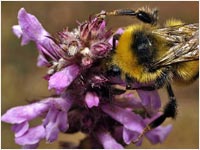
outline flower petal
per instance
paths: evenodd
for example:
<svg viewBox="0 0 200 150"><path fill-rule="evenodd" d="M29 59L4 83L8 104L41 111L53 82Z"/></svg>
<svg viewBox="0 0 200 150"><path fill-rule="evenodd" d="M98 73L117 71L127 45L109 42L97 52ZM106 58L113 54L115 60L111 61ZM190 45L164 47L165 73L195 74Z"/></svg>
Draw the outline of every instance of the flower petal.
<svg viewBox="0 0 200 150"><path fill-rule="evenodd" d="M47 120L45 120L46 124L44 124L46 133L46 138L48 142L52 142L56 140L60 131L65 132L68 128L69 126L67 118L67 113L62 111L59 111L54 108L52 108L47 115ZM48 119L48 123L47 121Z"/></svg>
<svg viewBox="0 0 200 150"><path fill-rule="evenodd" d="M76 65L72 65L70 66L69 66L58 72L57 72L50 77L49 81L49 85L48 89L53 89L53 88L59 93L60 93L66 89L78 75L80 70L78 66Z"/></svg>
<svg viewBox="0 0 200 150"><path fill-rule="evenodd" d="M129 144L137 139L140 134L138 132L132 131L126 128L123 128L123 138L125 143L128 144ZM142 139L141 139L135 144L141 143Z"/></svg>
<svg viewBox="0 0 200 150"><path fill-rule="evenodd" d="M40 67L45 66L49 66L50 64L43 55L39 54L37 61L37 66Z"/></svg>
<svg viewBox="0 0 200 150"><path fill-rule="evenodd" d="M12 28L14 34L19 38L21 37L23 33L20 26L18 25L14 25Z"/></svg>
<svg viewBox="0 0 200 150"><path fill-rule="evenodd" d="M68 119L67 114L68 113L62 111L60 112L59 113L57 119L59 129L61 132L65 132L69 127Z"/></svg>
<svg viewBox="0 0 200 150"><path fill-rule="evenodd" d="M124 29L120 28L114 33L114 35L117 34L122 34L124 31ZM113 36L109 39L109 42L112 46L113 44ZM117 43L116 42L116 44L117 44Z"/></svg>
<svg viewBox="0 0 200 150"><path fill-rule="evenodd" d="M117 141L111 136L109 132L105 132L101 131L102 132L98 132L97 135L98 138L102 145L103 145L104 149L123 149L123 146L121 144L117 143Z"/></svg>
<svg viewBox="0 0 200 150"><path fill-rule="evenodd" d="M36 149L38 147L39 143L35 143L37 144L28 145L24 145L23 144L22 149Z"/></svg>
<svg viewBox="0 0 200 150"><path fill-rule="evenodd" d="M36 117L40 115L48 109L48 105L44 103L40 102L31 104L28 105L15 107L10 109L2 116L1 120L8 123L15 124L19 124L24 122L28 120L31 120Z"/></svg>
<svg viewBox="0 0 200 150"><path fill-rule="evenodd" d="M143 106L146 108L147 112L151 114L152 115L153 115L158 112L158 111L161 106L161 101L158 93L157 90L151 91L137 90L138 94L140 97L142 101Z"/></svg>
<svg viewBox="0 0 200 150"><path fill-rule="evenodd" d="M47 122L54 121L55 121L57 116L58 111L65 112L67 115L67 111L70 109L73 102L67 94L65 97L52 98L52 100L50 101L45 101L47 104L48 102L49 110L46 116L46 117L43 122L44 126L45 126L49 123Z"/></svg>
<svg viewBox="0 0 200 150"><path fill-rule="evenodd" d="M144 108L142 104L141 103L140 99L139 99L132 93L123 93L125 94L121 94L120 97L121 100L119 101L117 101L114 103L121 107L126 108L139 109L137 108L142 109Z"/></svg>
<svg viewBox="0 0 200 150"><path fill-rule="evenodd" d="M95 92L87 92L85 97L85 101L88 107L91 108L94 106L98 106L99 102L99 98Z"/></svg>
<svg viewBox="0 0 200 150"><path fill-rule="evenodd" d="M41 24L37 19L36 17L26 12L27 11L23 8L21 8L18 13L18 18L19 24L23 33L22 36L22 45L28 44L27 43L31 40L32 40L36 42L41 41L43 41L44 38L46 38L46 36L49 36L49 33L43 28Z"/></svg>
<svg viewBox="0 0 200 150"><path fill-rule="evenodd" d="M48 142L52 142L56 140L58 136L59 131L58 126L56 123L50 122L49 122L46 127L45 130L46 128L46 139Z"/></svg>
<svg viewBox="0 0 200 150"><path fill-rule="evenodd" d="M36 144L42 139L45 137L45 131L43 125L40 125L29 129L23 136L17 137L15 138L15 142L20 145L32 145Z"/></svg>
<svg viewBox="0 0 200 150"><path fill-rule="evenodd" d="M106 42L102 41L98 42L94 42L96 43L92 44L90 49L93 55L94 55L99 58L105 57L111 49L112 48L110 44Z"/></svg>
<svg viewBox="0 0 200 150"><path fill-rule="evenodd" d="M67 112L70 108L72 104L72 101L69 96L65 95L65 98L60 97L58 98L54 98L49 104L50 107L46 117L43 122L43 124L45 128L46 135L46 139L48 142L52 142L56 140L60 131L63 132L64 132L68 129L69 125L67 116Z"/></svg>
<svg viewBox="0 0 200 150"><path fill-rule="evenodd" d="M16 132L15 133L15 137L19 137L23 135L29 128L29 124L26 120L26 122L24 122L20 124L16 124L12 126L12 131Z"/></svg>
<svg viewBox="0 0 200 150"><path fill-rule="evenodd" d="M162 143L166 138L171 131L172 129L172 125L168 125L165 127L160 126L156 128L151 131L149 131L146 135L146 137L150 140L152 144Z"/></svg>
<svg viewBox="0 0 200 150"><path fill-rule="evenodd" d="M55 106L50 106L48 113L47 113L46 117L43 122L44 127L46 127L49 123L50 122L55 122L56 120L57 115L58 111L59 110L54 107Z"/></svg>
<svg viewBox="0 0 200 150"><path fill-rule="evenodd" d="M133 112L127 110L119 107L117 106L112 105L112 106L107 104L107 105L102 106L102 110L109 115L114 119L124 125L124 127L130 130L135 131L139 133L141 133L142 132L144 127L145 127L145 124L141 116L137 115Z"/></svg>
<svg viewBox="0 0 200 150"><path fill-rule="evenodd" d="M18 13L18 19L19 25L17 25L13 26L13 31L14 33L18 38L22 36L22 40L21 45L25 45L28 44L29 41L33 41L35 42L41 56L42 54L43 58L40 57L38 64L38 66L49 66L48 60L51 59L55 61L57 61L61 58L60 57L64 55L62 51L60 49L54 42L50 37L50 34L46 31L38 20L35 16L28 13L26 11L24 8L21 8Z"/></svg>

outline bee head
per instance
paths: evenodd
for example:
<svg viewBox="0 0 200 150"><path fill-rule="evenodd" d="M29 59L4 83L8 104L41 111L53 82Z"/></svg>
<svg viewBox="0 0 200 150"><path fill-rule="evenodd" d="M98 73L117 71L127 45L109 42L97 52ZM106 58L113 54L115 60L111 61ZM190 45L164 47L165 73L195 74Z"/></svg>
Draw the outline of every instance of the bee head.
<svg viewBox="0 0 200 150"><path fill-rule="evenodd" d="M145 31L138 31L134 33L133 32L132 39L132 43L131 48L134 54L134 55L138 56L136 57L138 60L138 64L143 64L141 65L147 66L152 62L156 51L155 42L155 38L149 33Z"/></svg>

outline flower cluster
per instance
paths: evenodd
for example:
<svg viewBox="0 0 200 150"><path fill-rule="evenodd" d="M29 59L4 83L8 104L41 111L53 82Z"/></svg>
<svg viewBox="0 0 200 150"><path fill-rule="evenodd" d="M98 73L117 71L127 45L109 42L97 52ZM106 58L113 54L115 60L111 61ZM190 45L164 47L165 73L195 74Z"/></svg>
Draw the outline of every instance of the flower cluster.
<svg viewBox="0 0 200 150"><path fill-rule="evenodd" d="M23 8L19 10L18 17L19 25L13 26L13 32L18 38L22 38L21 44L24 45L31 41L35 42L39 53L37 65L49 68L45 77L48 82L48 89L54 89L57 96L52 96L24 106L20 106L9 109L2 117L2 121L12 124L12 129L15 133L15 142L25 148L36 148L41 140L45 138L47 142L52 142L56 140L60 132L67 133L83 132L90 141L91 148L115 148L120 149L129 144L135 141L149 122L160 115L159 110L161 105L159 96L157 91L146 91L138 90L135 92L127 92L117 96L113 90L113 86L118 85L124 86L126 84L118 77L114 77L107 73L106 67L107 61L112 52L112 32L106 29L106 21L102 18L94 17L90 17L89 20L78 24L78 27L71 31L66 28L55 37L51 36L42 26L35 16L28 13ZM173 127L169 125L165 127L160 126L146 133L145 137L150 140L153 144L163 142ZM37 126L30 126L29 122L37 117L42 117L41 124ZM141 145L143 137L135 144Z"/></svg>

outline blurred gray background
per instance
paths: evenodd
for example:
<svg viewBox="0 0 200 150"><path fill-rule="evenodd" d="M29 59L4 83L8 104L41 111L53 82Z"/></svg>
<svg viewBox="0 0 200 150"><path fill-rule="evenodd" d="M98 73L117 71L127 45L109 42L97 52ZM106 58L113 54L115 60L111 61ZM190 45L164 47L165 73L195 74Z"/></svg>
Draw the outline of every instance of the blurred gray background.
<svg viewBox="0 0 200 150"><path fill-rule="evenodd" d="M76 21L84 21L92 14L98 13L102 10L110 11L115 9L124 8L129 8L136 9L140 7L147 6L151 8L157 7L159 10L159 23L163 24L166 19L175 18L181 19L186 23L192 23L199 22L199 6L198 2L151 2L95 2L24 2L2 2L2 39L1 43L2 57L2 97L1 114L5 113L7 109L15 106L27 104L27 100L39 99L51 94L47 89L47 82L41 78L45 75L46 69L36 67L37 53L36 46L32 43L22 47L20 45L21 40L17 39L12 32L11 27L16 24L18 24L17 19L17 13L20 8L23 7L30 13L36 16L42 24L43 26L49 33L54 34L67 26L71 29L77 26ZM197 80L195 83L185 87L173 86L179 105L178 117L175 121L167 120L165 124L173 123L173 130L164 143L156 145L151 145L146 139L141 147L136 147L132 144L126 148L153 148L153 149L160 148L198 148L199 144L199 127L198 123L199 115L198 107L199 93L199 85ZM6 149L11 148L21 148L14 143L14 135L10 129L11 125L2 122L1 131L1 147ZM117 28L122 26L126 26L137 22L137 20L130 17L110 17L108 20L109 27L113 27ZM64 135L60 134L59 140L69 140L77 142L84 136L81 133L73 135ZM51 144L46 144L45 141L42 141L39 148L58 148L58 141ZM159 90L164 104L168 98L165 90ZM36 122L32 122L33 125Z"/></svg>

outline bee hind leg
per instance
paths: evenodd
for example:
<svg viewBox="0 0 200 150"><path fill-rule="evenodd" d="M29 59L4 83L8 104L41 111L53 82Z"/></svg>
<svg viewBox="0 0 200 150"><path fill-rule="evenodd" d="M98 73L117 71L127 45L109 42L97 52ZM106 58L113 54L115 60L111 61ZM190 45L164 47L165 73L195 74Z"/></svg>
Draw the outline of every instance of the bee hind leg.
<svg viewBox="0 0 200 150"><path fill-rule="evenodd" d="M164 110L162 115L153 121L148 125L150 129L156 128L157 127L163 123L166 118L171 118L175 119L175 118L177 114L177 104L176 99L174 93L170 84L167 84L166 87L169 98L169 102L165 105Z"/></svg>
<svg viewBox="0 0 200 150"><path fill-rule="evenodd" d="M170 84L168 83L166 86L167 91L169 98L169 102L165 105L164 109L163 114L154 120L145 127L142 132L134 142L135 143L139 141L144 135L145 134L149 131L157 127L162 124L165 120L166 118L170 118L175 119L177 114L177 104L176 99L174 93Z"/></svg>

